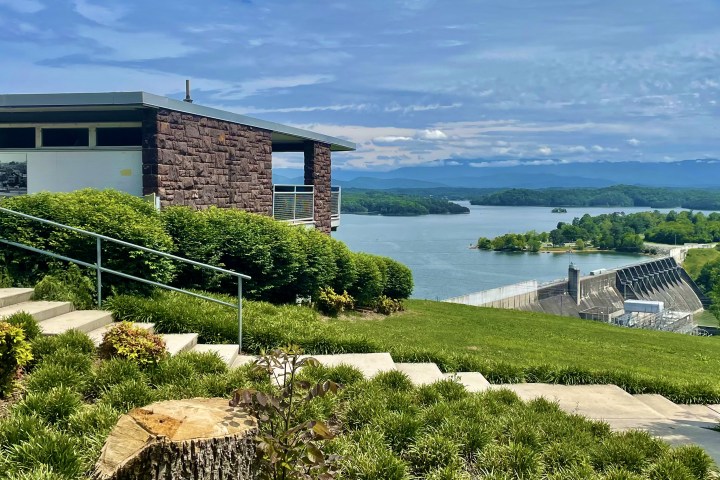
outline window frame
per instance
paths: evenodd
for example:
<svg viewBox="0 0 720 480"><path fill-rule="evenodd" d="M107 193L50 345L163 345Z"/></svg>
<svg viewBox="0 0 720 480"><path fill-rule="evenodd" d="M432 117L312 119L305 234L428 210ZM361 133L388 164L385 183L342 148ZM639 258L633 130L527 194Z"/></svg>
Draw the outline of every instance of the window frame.
<svg viewBox="0 0 720 480"><path fill-rule="evenodd" d="M0 147L0 152L17 151L27 152L34 151L82 151L91 150L120 151L124 150L137 151L142 150L142 145L132 146L97 146L97 128L142 128L142 122L98 122L94 123L12 123L0 124L0 128L35 128L35 148L4 148ZM42 133L43 129L61 129L64 128L70 129L77 128L88 128L88 146L70 146L64 147L54 146L50 147L42 145Z"/></svg>

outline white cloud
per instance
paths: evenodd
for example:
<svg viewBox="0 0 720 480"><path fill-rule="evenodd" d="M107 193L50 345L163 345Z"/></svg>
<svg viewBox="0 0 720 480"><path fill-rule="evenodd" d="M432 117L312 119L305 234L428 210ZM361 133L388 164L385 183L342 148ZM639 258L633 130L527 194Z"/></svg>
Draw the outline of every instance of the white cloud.
<svg viewBox="0 0 720 480"><path fill-rule="evenodd" d="M599 145L593 145L591 148L591 149L593 152L597 152L599 153L604 151L605 149L605 148Z"/></svg>
<svg viewBox="0 0 720 480"><path fill-rule="evenodd" d="M76 12L85 18L101 25L113 25L126 14L126 10L116 4L109 7L107 3L104 5L93 4L85 0L75 0L74 3Z"/></svg>
<svg viewBox="0 0 720 480"><path fill-rule="evenodd" d="M580 145L576 146L572 146L567 148L568 153L585 153L589 150L585 147Z"/></svg>
<svg viewBox="0 0 720 480"><path fill-rule="evenodd" d="M195 51L195 48L186 45L179 39L156 32L122 32L108 28L84 26L78 29L79 35L91 40L104 49L106 53L101 53L94 55L100 58L122 61L128 61L149 60L163 58L177 58L185 56Z"/></svg>
<svg viewBox="0 0 720 480"><path fill-rule="evenodd" d="M442 131L438 129L431 129L433 130L428 129L420 134L420 138L428 140L440 140L447 139L447 135Z"/></svg>
<svg viewBox="0 0 720 480"><path fill-rule="evenodd" d="M404 136L381 136L373 139L373 143L387 143L406 142L413 141L415 138Z"/></svg>
<svg viewBox="0 0 720 480"><path fill-rule="evenodd" d="M547 156L552 154L552 150L550 147L546 146L540 146L537 151L539 154Z"/></svg>
<svg viewBox="0 0 720 480"><path fill-rule="evenodd" d="M370 105L364 104L346 104L344 105L335 105L313 106L289 107L270 108L254 107L243 107L233 109L238 113L285 113L325 111L360 111L368 109Z"/></svg>
<svg viewBox="0 0 720 480"><path fill-rule="evenodd" d="M627 140L626 139L626 143L631 146L634 147L635 147L639 146L641 142L637 139L635 138L631 138Z"/></svg>
<svg viewBox="0 0 720 480"><path fill-rule="evenodd" d="M45 9L45 5L37 0L0 0L0 6L4 6L16 12L24 14L33 14Z"/></svg>
<svg viewBox="0 0 720 480"><path fill-rule="evenodd" d="M394 103L384 108L385 112L401 112L405 113L414 112L422 112L426 111L439 110L452 109L462 107L463 103L456 102L451 104L446 105L440 104L430 104L426 105L422 104L417 104L402 106L396 103Z"/></svg>
<svg viewBox="0 0 720 480"><path fill-rule="evenodd" d="M331 82L335 77L331 75L313 74L303 74L303 75L268 77L264 77L239 83L237 87L220 92L214 97L223 100L238 100L264 92L279 89L285 89Z"/></svg>

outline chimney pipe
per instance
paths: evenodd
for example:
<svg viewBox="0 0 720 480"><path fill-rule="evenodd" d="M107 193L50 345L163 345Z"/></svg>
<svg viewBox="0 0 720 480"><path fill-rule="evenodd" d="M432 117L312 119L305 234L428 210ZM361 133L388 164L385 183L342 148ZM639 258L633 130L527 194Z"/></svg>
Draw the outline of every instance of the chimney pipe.
<svg viewBox="0 0 720 480"><path fill-rule="evenodd" d="M192 103L193 101L190 96L190 81L188 78L185 83L187 84L185 85L186 91L186 96L184 100L185 102Z"/></svg>

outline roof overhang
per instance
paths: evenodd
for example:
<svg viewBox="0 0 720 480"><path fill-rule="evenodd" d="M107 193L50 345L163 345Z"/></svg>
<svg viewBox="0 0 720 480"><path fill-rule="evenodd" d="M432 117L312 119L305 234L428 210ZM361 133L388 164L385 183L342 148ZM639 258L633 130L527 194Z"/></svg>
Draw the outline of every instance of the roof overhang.
<svg viewBox="0 0 720 480"><path fill-rule="evenodd" d="M353 142L315 132L234 113L223 110L142 92L108 92L106 93L69 93L47 94L12 94L0 95L0 113L23 112L27 114L34 112L75 112L123 110L145 108L166 109L264 129L272 132L273 146L275 151L303 151L306 142L311 141L329 144L332 151L352 151L357 148Z"/></svg>

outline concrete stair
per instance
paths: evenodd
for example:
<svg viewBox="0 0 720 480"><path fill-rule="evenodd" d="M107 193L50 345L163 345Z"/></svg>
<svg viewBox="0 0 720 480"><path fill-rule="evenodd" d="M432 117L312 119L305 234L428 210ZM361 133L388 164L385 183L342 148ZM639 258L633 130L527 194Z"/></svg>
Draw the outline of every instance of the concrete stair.
<svg viewBox="0 0 720 480"><path fill-rule="evenodd" d="M491 385L480 372L458 372L456 373L448 373L444 374L445 378L456 380L464 386L470 392L480 392L488 390L491 386Z"/></svg>
<svg viewBox="0 0 720 480"><path fill-rule="evenodd" d="M197 345L198 338L198 334L194 333L185 333L183 334L162 334L160 335L165 342L167 351L171 355L175 355L182 352L190 350Z"/></svg>
<svg viewBox="0 0 720 480"><path fill-rule="evenodd" d="M10 305L30 301L34 293L34 289L22 288L0 288L0 308Z"/></svg>
<svg viewBox="0 0 720 480"><path fill-rule="evenodd" d="M435 363L396 363L394 368L406 374L415 385L425 385L434 383L438 381L445 380L446 378Z"/></svg>
<svg viewBox="0 0 720 480"><path fill-rule="evenodd" d="M57 335L72 329L87 333L105 326L112 323L112 314L106 311L92 310L85 310L81 311L72 311L43 321L39 323L42 333L46 335Z"/></svg>
<svg viewBox="0 0 720 480"><path fill-rule="evenodd" d="M215 353L229 366L233 366L238 357L239 353L238 344L197 344L190 349L191 352L206 353Z"/></svg>
<svg viewBox="0 0 720 480"><path fill-rule="evenodd" d="M0 318L7 317L19 312L24 312L28 313L34 317L36 321L41 322L48 319L71 312L73 308L72 304L68 302L38 301L28 301L13 304L0 308Z"/></svg>

